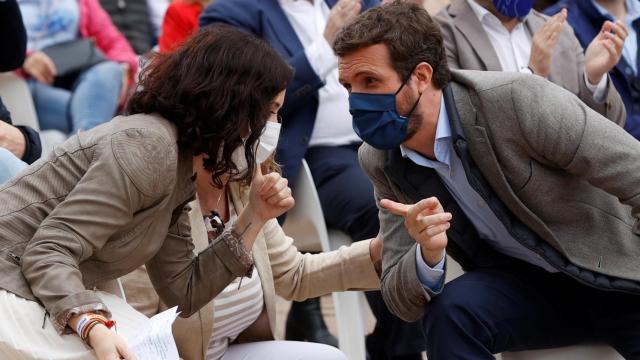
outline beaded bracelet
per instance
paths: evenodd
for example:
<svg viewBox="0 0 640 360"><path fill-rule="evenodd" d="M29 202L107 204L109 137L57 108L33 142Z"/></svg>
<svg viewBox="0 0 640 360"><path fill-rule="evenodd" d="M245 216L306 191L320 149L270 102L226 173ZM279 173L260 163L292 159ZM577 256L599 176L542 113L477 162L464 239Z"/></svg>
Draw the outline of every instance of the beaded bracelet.
<svg viewBox="0 0 640 360"><path fill-rule="evenodd" d="M82 315L76 327L76 331L83 341L87 341L89 335L91 330L98 324L104 324L109 330L115 326L115 320L110 320L100 314L88 313Z"/></svg>

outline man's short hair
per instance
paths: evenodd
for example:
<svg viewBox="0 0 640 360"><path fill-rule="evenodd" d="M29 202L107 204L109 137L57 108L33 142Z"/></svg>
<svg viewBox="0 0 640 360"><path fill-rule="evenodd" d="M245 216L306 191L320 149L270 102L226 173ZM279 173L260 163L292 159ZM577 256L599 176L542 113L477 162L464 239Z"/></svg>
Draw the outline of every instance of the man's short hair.
<svg viewBox="0 0 640 360"><path fill-rule="evenodd" d="M383 43L388 47L393 67L403 80L407 79L418 64L424 62L430 64L433 69L432 82L436 88L441 89L449 83L450 74L446 59L446 54L443 44L443 40L439 26L431 18L426 10L422 7L413 3L402 1L395 2L370 9L362 14L351 24L345 27L337 36L334 46L335 53L339 56L343 56L365 47Z"/></svg>

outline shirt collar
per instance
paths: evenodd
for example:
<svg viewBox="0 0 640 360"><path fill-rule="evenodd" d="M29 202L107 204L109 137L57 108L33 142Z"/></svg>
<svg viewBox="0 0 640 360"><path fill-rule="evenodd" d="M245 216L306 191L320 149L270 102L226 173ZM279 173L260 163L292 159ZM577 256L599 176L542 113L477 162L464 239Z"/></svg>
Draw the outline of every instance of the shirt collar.
<svg viewBox="0 0 640 360"><path fill-rule="evenodd" d="M637 1L631 0L625 0L627 11L627 19L629 20L624 20L625 22L630 23L640 18L640 3L636 0ZM592 3L602 16L609 17L613 18L615 17L611 14L595 0L591 0Z"/></svg>
<svg viewBox="0 0 640 360"><path fill-rule="evenodd" d="M478 20L482 22L483 18L488 15L493 15L487 9L480 5L474 0L467 0L472 10L478 19Z"/></svg>
<svg viewBox="0 0 640 360"><path fill-rule="evenodd" d="M435 152L436 161L428 159L417 152L403 145L400 145L401 154L404 158L408 158L414 162L421 165L426 165L430 167L436 167L443 164L450 166L450 158L449 145L452 137L450 124L448 114L445 105L444 97L442 95L440 105L439 116L437 121L434 146L435 146L434 152Z"/></svg>

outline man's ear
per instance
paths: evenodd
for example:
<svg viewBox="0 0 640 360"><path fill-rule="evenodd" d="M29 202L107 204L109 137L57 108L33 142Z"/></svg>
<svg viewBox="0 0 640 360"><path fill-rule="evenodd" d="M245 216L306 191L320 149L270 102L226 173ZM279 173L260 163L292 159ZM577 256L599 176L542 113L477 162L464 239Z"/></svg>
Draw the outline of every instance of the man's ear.
<svg viewBox="0 0 640 360"><path fill-rule="evenodd" d="M431 86L431 84L433 73L433 68L429 63L425 62L420 62L415 68L414 72L417 82L418 92L422 93Z"/></svg>

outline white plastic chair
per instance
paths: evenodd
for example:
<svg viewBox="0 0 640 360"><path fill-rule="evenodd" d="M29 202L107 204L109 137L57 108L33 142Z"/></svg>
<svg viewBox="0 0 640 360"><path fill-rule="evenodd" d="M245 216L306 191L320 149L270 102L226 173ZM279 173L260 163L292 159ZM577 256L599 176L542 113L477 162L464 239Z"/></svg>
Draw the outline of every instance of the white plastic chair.
<svg viewBox="0 0 640 360"><path fill-rule="evenodd" d="M518 352L506 352L501 354L503 360L624 360L622 356L609 346L596 344L592 345L581 345L558 348L539 350L534 350ZM459 264L449 257L447 258L447 267L446 282L453 280L464 273Z"/></svg>
<svg viewBox="0 0 640 360"><path fill-rule="evenodd" d="M54 148L53 147L65 141L67 137L64 133L56 130L47 130L41 131L39 125L37 115L30 91L26 81L21 78L13 72L7 72L5 73L0 73L0 97L11 114L12 120L14 125L18 125L29 126L40 133L43 151L43 156Z"/></svg>
<svg viewBox="0 0 640 360"><path fill-rule="evenodd" d="M294 239L296 247L300 250L311 252L330 251L352 242L348 235L340 231L327 229L319 199L312 176L307 163L303 160L293 193L296 203L295 207L288 212L283 228L286 234ZM366 356L364 339L365 335L365 311L366 301L363 292L347 291L332 294L334 302L338 332L339 347L350 360L364 360Z"/></svg>

